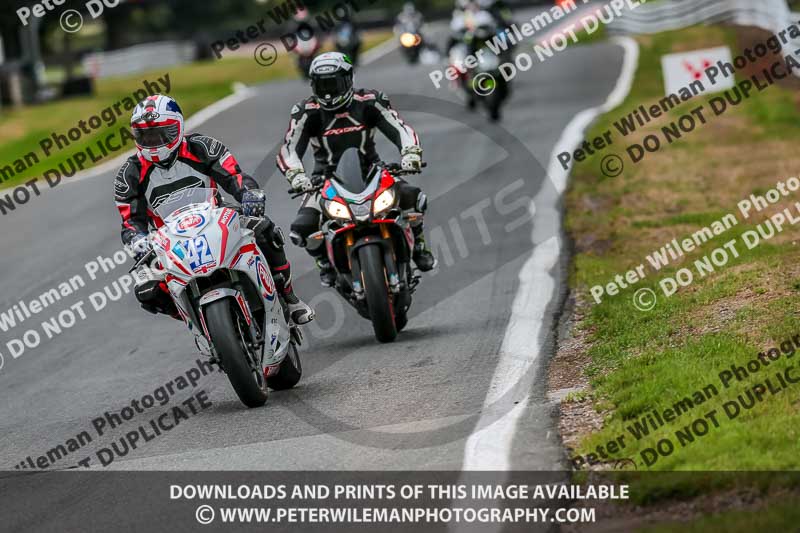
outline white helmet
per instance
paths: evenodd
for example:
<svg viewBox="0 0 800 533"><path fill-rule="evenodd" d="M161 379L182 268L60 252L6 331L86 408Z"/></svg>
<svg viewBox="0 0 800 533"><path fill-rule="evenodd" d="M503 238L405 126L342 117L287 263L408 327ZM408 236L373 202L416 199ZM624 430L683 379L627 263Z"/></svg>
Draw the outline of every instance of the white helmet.
<svg viewBox="0 0 800 533"><path fill-rule="evenodd" d="M139 153L144 159L159 164L169 165L179 149L184 136L184 119L181 108L173 98L163 95L152 95L141 101L133 110L131 120L131 128Z"/></svg>
<svg viewBox="0 0 800 533"><path fill-rule="evenodd" d="M353 98L353 62L347 55L337 52L327 52L318 56L312 61L309 71L313 93L322 108L328 110L336 110L350 104Z"/></svg>

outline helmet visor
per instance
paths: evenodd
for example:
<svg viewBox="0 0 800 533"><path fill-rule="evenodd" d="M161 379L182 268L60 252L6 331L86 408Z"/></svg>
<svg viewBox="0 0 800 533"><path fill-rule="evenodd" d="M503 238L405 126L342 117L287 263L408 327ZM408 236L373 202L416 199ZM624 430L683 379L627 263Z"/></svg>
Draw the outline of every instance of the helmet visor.
<svg viewBox="0 0 800 533"><path fill-rule="evenodd" d="M175 123L161 126L135 126L132 128L133 134L137 144L144 148L157 148L174 143L178 138L180 131L179 124Z"/></svg>
<svg viewBox="0 0 800 533"><path fill-rule="evenodd" d="M332 99L346 94L351 89L351 83L348 76L330 76L320 77L314 76L312 80L312 89L316 97L323 99Z"/></svg>

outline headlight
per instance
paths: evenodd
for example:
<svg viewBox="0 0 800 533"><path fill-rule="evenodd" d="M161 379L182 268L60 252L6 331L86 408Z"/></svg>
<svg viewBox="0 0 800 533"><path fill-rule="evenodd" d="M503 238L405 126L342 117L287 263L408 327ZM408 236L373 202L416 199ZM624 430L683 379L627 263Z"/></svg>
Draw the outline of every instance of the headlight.
<svg viewBox="0 0 800 533"><path fill-rule="evenodd" d="M332 201L328 201L325 205L326 210L329 216L340 219L344 219L348 220L352 218L347 207L337 202Z"/></svg>
<svg viewBox="0 0 800 533"><path fill-rule="evenodd" d="M421 40L419 36L409 32L405 32L400 37L400 42L403 47L409 48L417 46Z"/></svg>
<svg viewBox="0 0 800 533"><path fill-rule="evenodd" d="M388 189L381 193L374 202L373 213L377 214L393 206L395 201L395 194L393 189Z"/></svg>

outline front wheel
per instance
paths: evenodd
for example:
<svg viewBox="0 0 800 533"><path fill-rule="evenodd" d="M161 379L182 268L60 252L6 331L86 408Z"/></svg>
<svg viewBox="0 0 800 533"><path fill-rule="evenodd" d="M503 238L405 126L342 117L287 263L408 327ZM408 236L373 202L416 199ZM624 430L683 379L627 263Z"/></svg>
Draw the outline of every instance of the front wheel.
<svg viewBox="0 0 800 533"><path fill-rule="evenodd" d="M487 97L487 105L489 116L491 122L498 122L501 118L501 111L502 99L496 90L495 93Z"/></svg>
<svg viewBox="0 0 800 533"><path fill-rule="evenodd" d="M358 252L363 284L366 295L367 304L375 335L379 342L393 342L397 336L397 330L392 299L390 295L386 274L382 249L376 245L363 246Z"/></svg>
<svg viewBox="0 0 800 533"><path fill-rule="evenodd" d="M263 406L267 402L268 392L267 384L263 370L257 362L252 360L246 348L241 319L232 309L230 300L223 299L211 303L205 310L206 319L208 330L217 353L221 360L224 369L237 395L244 405L251 408Z"/></svg>
<svg viewBox="0 0 800 533"><path fill-rule="evenodd" d="M396 318L395 322L397 331L399 332L403 330L407 325L408 321L407 311L401 311L396 314Z"/></svg>
<svg viewBox="0 0 800 533"><path fill-rule="evenodd" d="M487 106L489 113L489 117L492 122L498 122L501 118L501 108L508 95L508 87L503 81L498 82L494 92L487 97Z"/></svg>
<svg viewBox="0 0 800 533"><path fill-rule="evenodd" d="M291 342L287 355L281 363L278 372L274 376L267 378L267 384L274 390L278 391L291 389L299 382L302 376L302 368L300 358L295 343Z"/></svg>

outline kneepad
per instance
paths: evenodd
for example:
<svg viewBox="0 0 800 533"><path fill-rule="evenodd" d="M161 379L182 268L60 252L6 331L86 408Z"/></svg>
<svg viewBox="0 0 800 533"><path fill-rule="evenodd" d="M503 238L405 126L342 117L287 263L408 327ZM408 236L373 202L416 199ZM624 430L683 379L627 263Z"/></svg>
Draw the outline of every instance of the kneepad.
<svg viewBox="0 0 800 533"><path fill-rule="evenodd" d="M425 214L428 206L428 199L426 194L421 191L417 197L416 208L420 213Z"/></svg>
<svg viewBox="0 0 800 533"><path fill-rule="evenodd" d="M266 216L261 218L250 218L247 227L253 231L256 239L259 244L268 246L273 249L280 250L285 244L285 239L282 230L277 226Z"/></svg>
<svg viewBox="0 0 800 533"><path fill-rule="evenodd" d="M307 237L319 230L321 214L318 210L308 207L301 207L295 220L291 225L290 240L297 246L305 247L307 243Z"/></svg>

